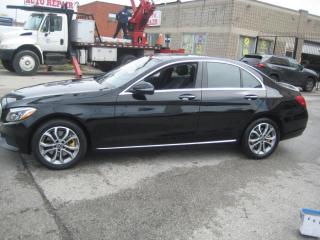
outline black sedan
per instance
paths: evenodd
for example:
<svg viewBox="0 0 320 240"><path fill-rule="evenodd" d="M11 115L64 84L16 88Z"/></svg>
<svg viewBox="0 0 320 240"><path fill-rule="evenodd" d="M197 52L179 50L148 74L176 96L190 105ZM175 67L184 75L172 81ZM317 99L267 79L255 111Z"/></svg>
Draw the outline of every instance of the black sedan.
<svg viewBox="0 0 320 240"><path fill-rule="evenodd" d="M281 140L301 135L306 128L308 117L305 100L296 88L290 85L276 83L264 74L244 63L223 59L189 56L160 56L141 58L101 76L89 79L60 81L23 88L12 92L2 98L1 103L2 110L0 132L7 145L24 153L33 153L37 159L48 167L54 169L63 169L73 165L86 154L87 149L103 150L169 147L238 142L249 157L256 159L265 158L272 154Z"/></svg>

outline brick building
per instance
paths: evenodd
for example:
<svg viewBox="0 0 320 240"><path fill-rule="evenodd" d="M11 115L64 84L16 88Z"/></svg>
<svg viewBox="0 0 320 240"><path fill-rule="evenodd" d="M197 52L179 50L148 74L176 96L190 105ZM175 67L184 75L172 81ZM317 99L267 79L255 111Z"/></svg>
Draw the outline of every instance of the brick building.
<svg viewBox="0 0 320 240"><path fill-rule="evenodd" d="M160 27L152 27L147 30L151 39L156 39L158 33L163 33L170 42L170 48L184 48L189 53L232 58L237 59L248 53L253 53L256 47L259 53L271 53L290 56L295 46L295 37L300 37L296 44L296 57L299 61L302 56L312 55L320 58L320 17L310 14L305 10L296 11L272 5L254 0L197 0L189 2L177 2L164 4L157 6L157 9L162 11L162 22ZM275 37L270 36L278 36L275 45ZM261 38L257 41L258 35Z"/></svg>
<svg viewBox="0 0 320 240"><path fill-rule="evenodd" d="M117 24L115 17L116 17L116 13L118 13L122 8L123 10L123 5L115 4L104 2L99 1L95 1L81 6L79 6L78 12L84 13L91 14L93 15L96 21L98 30L102 37L103 36L107 37L111 37L114 35Z"/></svg>

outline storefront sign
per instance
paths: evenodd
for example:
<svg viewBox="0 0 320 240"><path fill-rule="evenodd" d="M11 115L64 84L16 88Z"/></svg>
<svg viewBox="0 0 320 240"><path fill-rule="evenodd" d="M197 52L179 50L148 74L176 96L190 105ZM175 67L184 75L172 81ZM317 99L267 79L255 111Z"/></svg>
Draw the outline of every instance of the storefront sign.
<svg viewBox="0 0 320 240"><path fill-rule="evenodd" d="M65 6L69 9L74 9L74 6L76 2L71 0L64 1L62 0L24 0L24 4L26 5L39 6L47 7L60 8L65 4Z"/></svg>
<svg viewBox="0 0 320 240"><path fill-rule="evenodd" d="M162 12L160 11L155 11L151 17L150 18L148 24L150 26L161 26L161 22Z"/></svg>

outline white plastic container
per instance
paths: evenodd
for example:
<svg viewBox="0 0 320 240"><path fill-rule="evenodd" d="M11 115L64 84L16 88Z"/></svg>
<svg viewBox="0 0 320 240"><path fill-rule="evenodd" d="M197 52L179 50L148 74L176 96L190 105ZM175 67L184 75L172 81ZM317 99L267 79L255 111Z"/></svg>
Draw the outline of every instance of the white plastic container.
<svg viewBox="0 0 320 240"><path fill-rule="evenodd" d="M302 209L300 213L301 220L300 231L301 234L306 236L315 237L320 237L320 211L309 209Z"/></svg>

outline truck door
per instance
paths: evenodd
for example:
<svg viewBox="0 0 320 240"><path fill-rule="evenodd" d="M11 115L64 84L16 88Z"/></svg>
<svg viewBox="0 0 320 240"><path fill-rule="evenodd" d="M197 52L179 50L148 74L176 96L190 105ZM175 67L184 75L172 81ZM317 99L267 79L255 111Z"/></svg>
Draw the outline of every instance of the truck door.
<svg viewBox="0 0 320 240"><path fill-rule="evenodd" d="M67 19L65 15L55 14L48 14L41 27L40 31L38 35L38 42L43 52L66 52L68 47L68 38Z"/></svg>

